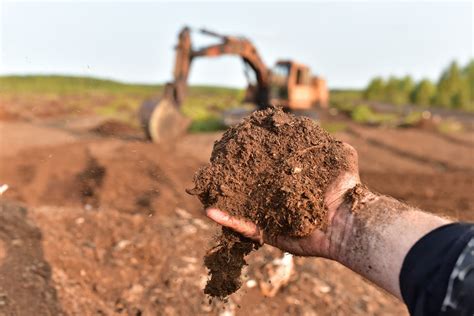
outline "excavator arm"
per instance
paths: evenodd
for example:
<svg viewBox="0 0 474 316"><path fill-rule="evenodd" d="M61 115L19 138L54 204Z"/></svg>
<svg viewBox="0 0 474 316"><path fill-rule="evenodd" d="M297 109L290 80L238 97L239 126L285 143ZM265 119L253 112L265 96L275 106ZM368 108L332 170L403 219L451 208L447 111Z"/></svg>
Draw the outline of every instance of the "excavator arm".
<svg viewBox="0 0 474 316"><path fill-rule="evenodd" d="M181 105L184 100L186 93L188 82L187 84L191 64L193 56L192 45L191 41L190 30L188 27L184 27L182 31L179 34L178 44L175 48L176 51L175 64L173 72L174 81L167 84L168 88L174 89L170 91L165 91L165 94L173 91L173 97L177 106L181 106Z"/></svg>
<svg viewBox="0 0 474 316"><path fill-rule="evenodd" d="M245 64L249 66L254 71L257 83L255 99L253 101L259 105L265 106L268 101L269 77L269 71L258 53L255 47L248 39L244 38L220 35L216 33L205 30L201 30L201 33L220 38L222 43L206 47L192 52L192 58L201 57L214 57L224 55L233 55L241 57Z"/></svg>
<svg viewBox="0 0 474 316"><path fill-rule="evenodd" d="M263 62L254 45L247 39L239 37L227 36L222 35L206 30L200 30L201 33L207 35L219 38L221 43L194 50L191 41L190 28L186 27L181 30L176 48L175 64L173 74L174 80L166 84L164 94L160 100L146 102L142 105L139 115L143 126L149 138L156 142L162 141L165 139L172 139L183 131L187 125L186 119L180 114L179 109L185 98L188 84L188 80L191 64L194 59L200 57L215 57L225 55L232 55L241 57L245 64L247 65L254 71L257 82L256 87L249 87L251 97L247 96L248 101L256 103L258 107L263 108L268 104L269 92L269 71Z"/></svg>
<svg viewBox="0 0 474 316"><path fill-rule="evenodd" d="M176 103L179 107L184 100L191 63L195 58L202 57L216 57L224 55L232 55L241 57L245 64L249 66L254 71L257 82L256 90L258 91L254 101L258 104L268 102L269 76L268 70L257 51L255 47L249 40L245 38L221 35L214 32L202 29L199 31L203 34L218 38L223 42L195 50L193 50L190 35L190 29L186 27L179 33L179 40L176 49L176 55L174 71L174 81L169 84L174 86Z"/></svg>

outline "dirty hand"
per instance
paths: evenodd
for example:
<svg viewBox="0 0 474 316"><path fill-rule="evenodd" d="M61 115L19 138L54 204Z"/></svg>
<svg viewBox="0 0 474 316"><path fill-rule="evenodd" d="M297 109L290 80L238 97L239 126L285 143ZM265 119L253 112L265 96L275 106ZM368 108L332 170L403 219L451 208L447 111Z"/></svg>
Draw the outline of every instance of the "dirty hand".
<svg viewBox="0 0 474 316"><path fill-rule="evenodd" d="M207 216L219 224L230 228L253 240L269 244L289 253L302 256L318 256L335 259L334 255L331 250L331 244L340 242L333 240L334 236L341 236L340 232L345 224L345 217L349 211L346 206L342 203L346 192L360 182L358 167L358 160L357 153L353 147L344 143L347 151L347 157L350 165L347 171L342 172L328 189L325 195L325 203L328 208L328 226L325 231L320 230L316 230L309 236L303 238L299 238L284 236L270 236L260 229L253 223L246 220L230 216L225 211L213 208L207 209L206 212Z"/></svg>

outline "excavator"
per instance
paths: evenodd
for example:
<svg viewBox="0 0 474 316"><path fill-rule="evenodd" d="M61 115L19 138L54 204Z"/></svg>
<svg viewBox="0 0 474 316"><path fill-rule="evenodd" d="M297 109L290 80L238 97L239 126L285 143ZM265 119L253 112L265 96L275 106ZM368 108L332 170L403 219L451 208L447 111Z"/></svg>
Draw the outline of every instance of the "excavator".
<svg viewBox="0 0 474 316"><path fill-rule="evenodd" d="M180 113L180 108L186 96L189 74L192 62L199 57L215 57L225 55L231 55L238 56L243 60L249 82L243 102L254 103L257 109L264 109L271 104L281 106L287 111L298 113L305 113L311 110L316 106L324 107L328 106L329 93L324 79L312 75L309 68L304 65L291 60L279 60L271 70L266 66L252 42L246 38L233 36L227 36L203 29L199 30L202 34L214 37L220 40L219 43L194 50L191 40L191 31L190 27L184 27L179 33L173 76L173 81L167 83L164 88L164 93L160 99L148 100L143 103L139 111L139 118L148 138L157 143L168 141L174 139L185 131L191 121Z"/></svg>

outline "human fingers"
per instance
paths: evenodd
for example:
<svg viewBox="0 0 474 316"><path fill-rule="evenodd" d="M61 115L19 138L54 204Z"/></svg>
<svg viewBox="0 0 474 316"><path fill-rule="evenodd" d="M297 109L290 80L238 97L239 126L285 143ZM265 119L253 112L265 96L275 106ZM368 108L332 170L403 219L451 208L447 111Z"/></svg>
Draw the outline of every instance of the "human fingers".
<svg viewBox="0 0 474 316"><path fill-rule="evenodd" d="M263 235L260 229L253 223L246 220L231 216L227 213L218 209L214 208L206 209L206 215L211 219L221 225L230 228L246 237L263 244Z"/></svg>
<svg viewBox="0 0 474 316"><path fill-rule="evenodd" d="M302 256L318 256L327 257L328 241L324 233L320 230L315 230L310 236L304 237L275 236L264 235L264 242L268 244L295 255Z"/></svg>

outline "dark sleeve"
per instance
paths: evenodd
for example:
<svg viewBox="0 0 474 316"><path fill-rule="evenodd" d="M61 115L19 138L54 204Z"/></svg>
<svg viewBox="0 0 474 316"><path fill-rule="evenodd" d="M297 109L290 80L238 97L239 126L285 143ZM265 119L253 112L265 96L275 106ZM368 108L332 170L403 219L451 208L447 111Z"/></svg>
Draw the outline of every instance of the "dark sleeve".
<svg viewBox="0 0 474 316"><path fill-rule="evenodd" d="M411 315L417 316L426 315L474 315L474 225L465 223L453 223L438 228L432 231L419 240L410 250L404 260L400 274L400 286L402 297L408 308Z"/></svg>

